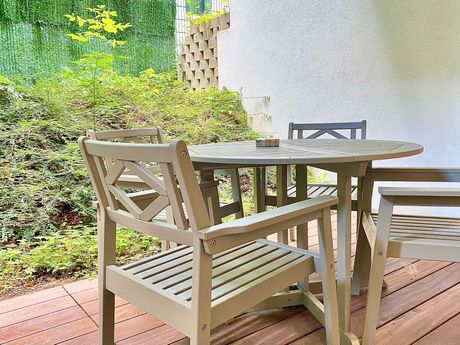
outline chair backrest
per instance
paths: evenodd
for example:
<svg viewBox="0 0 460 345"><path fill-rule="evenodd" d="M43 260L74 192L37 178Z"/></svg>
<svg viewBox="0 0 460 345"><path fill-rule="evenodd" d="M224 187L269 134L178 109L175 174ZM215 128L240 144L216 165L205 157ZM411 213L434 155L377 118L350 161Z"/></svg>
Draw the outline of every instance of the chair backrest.
<svg viewBox="0 0 460 345"><path fill-rule="evenodd" d="M91 139L96 140L109 141L132 142L143 142L158 143L160 144L164 142L163 135L160 127L134 129L114 130L97 131L91 130L87 130L87 136Z"/></svg>
<svg viewBox="0 0 460 345"><path fill-rule="evenodd" d="M294 132L297 131L297 139L315 139L320 137L324 135L329 135L334 137L338 139L357 139L357 131L360 130L361 132L360 139L366 139L366 120L359 122L330 123L289 123L288 136L289 140L294 138ZM304 131L312 131L315 132L305 137L304 136ZM349 136L347 136L339 132L339 131L343 132L350 131Z"/></svg>
<svg viewBox="0 0 460 345"><path fill-rule="evenodd" d="M95 140L116 142L135 143L156 143L161 144L165 142L163 136L160 126L148 128L131 129L111 130L97 131L91 130L87 130L87 135L90 139ZM158 166L152 166L148 169L154 172L159 172ZM123 174L126 175L134 175L129 169L126 169Z"/></svg>
<svg viewBox="0 0 460 345"><path fill-rule="evenodd" d="M136 220L135 225L147 222L158 223L152 219L168 206L171 206L176 228L184 230L190 227L194 230L210 227L210 221L187 148L183 141L177 141L170 144L149 144L108 142L97 140L92 140L88 137L80 137L79 143L99 204L104 208L115 213L124 219ZM152 188L153 196L151 203L142 209L132 197L133 193L129 193L117 182L127 168L133 174L137 175L145 184ZM159 167L159 172L153 172L147 168L148 163L156 163ZM186 219L182 205L184 202L189 220Z"/></svg>

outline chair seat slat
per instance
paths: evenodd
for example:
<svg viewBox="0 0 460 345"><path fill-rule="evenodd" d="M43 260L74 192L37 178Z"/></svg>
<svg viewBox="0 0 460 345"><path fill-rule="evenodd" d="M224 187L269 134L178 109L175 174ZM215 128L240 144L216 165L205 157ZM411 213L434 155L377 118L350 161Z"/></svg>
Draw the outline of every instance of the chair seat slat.
<svg viewBox="0 0 460 345"><path fill-rule="evenodd" d="M303 256L297 249L292 251L273 242L267 241L255 241L250 243L217 255L213 256L212 285L212 299L216 300L237 289L241 288L255 280L260 279L276 270L282 270L284 266L297 260L313 260L313 257L306 252ZM139 260L139 264L135 263L123 266L125 272L158 288L165 290L168 294L172 293L177 295L183 301L191 301L192 248L183 246L181 250L173 249L171 254L167 255L168 251L161 253L157 260L156 255Z"/></svg>
<svg viewBox="0 0 460 345"><path fill-rule="evenodd" d="M173 264L168 266L171 269L161 269L165 267L155 268L152 270L145 271L143 277L152 283L156 283L162 281L161 287L169 285L174 285L176 278L177 273L182 275L180 279L184 278L184 280L191 276L191 272L184 272L184 266L192 268L192 260L185 260L183 264L179 262ZM233 250L225 252L220 253L215 256L213 262L213 267L220 265L232 260L233 258L249 253L264 246L259 243L253 243L246 246L239 247L238 250Z"/></svg>
<svg viewBox="0 0 460 345"><path fill-rule="evenodd" d="M390 230L390 239L396 239L399 241L411 241L414 239L424 239L428 238L432 239L445 240L450 242L455 241L460 241L460 219L448 217L433 217L406 215L393 215ZM378 214L372 214L373 221L377 224L378 220Z"/></svg>
<svg viewBox="0 0 460 345"><path fill-rule="evenodd" d="M192 263L190 262L179 266L172 269L156 275L147 279L148 282L154 283L163 288L165 288L173 285L179 281L183 281L192 277ZM261 243L253 243L248 246L244 246L240 248L236 251L223 252L216 255L213 261L213 268L217 268L222 265L232 260L235 256L239 258L244 257L248 254L251 254L265 248L259 244Z"/></svg>
<svg viewBox="0 0 460 345"><path fill-rule="evenodd" d="M323 195L337 196L337 185L331 184L312 184L307 187L307 194L308 198L314 198ZM296 197L296 188L294 184L293 186L288 189L288 196L292 197ZM353 200L357 200L357 186L353 185L351 189L352 196Z"/></svg>

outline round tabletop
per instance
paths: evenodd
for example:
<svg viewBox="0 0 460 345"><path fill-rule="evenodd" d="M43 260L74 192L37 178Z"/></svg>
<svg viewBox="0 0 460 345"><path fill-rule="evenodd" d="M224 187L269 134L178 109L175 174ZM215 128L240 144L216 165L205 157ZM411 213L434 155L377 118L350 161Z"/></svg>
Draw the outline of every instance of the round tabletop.
<svg viewBox="0 0 460 345"><path fill-rule="evenodd" d="M414 143L397 141L381 140L349 140L327 139L293 139L289 140L280 140L280 147L256 147L255 141L232 142L189 146L189 152L193 162L221 164L230 164L246 166L265 165L310 164L341 163L360 162L387 159L406 157L418 154L423 152L423 146Z"/></svg>

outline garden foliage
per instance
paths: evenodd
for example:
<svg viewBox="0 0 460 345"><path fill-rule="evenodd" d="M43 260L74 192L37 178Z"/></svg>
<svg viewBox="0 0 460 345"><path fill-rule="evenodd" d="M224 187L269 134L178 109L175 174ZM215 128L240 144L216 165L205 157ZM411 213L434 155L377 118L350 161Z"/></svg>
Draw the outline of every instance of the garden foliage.
<svg viewBox="0 0 460 345"><path fill-rule="evenodd" d="M88 272L95 267L96 257L94 237L95 213L91 203L95 198L76 142L78 137L84 134L86 129L111 129L162 126L167 142L180 137L191 144L241 140L255 138L255 133L246 126L246 114L241 104L239 94L225 90L219 91L214 89L195 91L185 89L174 73L156 73L150 68L139 76L122 76L115 72L99 88L100 103L94 105L91 101L91 89L83 86L77 79L70 79L58 76L38 81L34 86L14 83L0 76L0 248L0 259L3 263L0 283L9 281L8 286L44 273L57 275L67 272ZM79 248L75 242L87 243L92 252L84 253L83 247ZM77 251L61 257L59 253L65 252L64 248ZM155 243L153 239L148 240L144 237L135 239L146 243ZM29 265L30 269L25 271L21 268ZM44 254L53 255L45 260ZM75 259L81 255L81 262ZM46 262L41 267L39 262Z"/></svg>
<svg viewBox="0 0 460 345"><path fill-rule="evenodd" d="M220 91L213 89L198 91L185 90L173 73L156 74L153 70L147 70L138 77L113 74L109 82L100 87L100 105L94 106L87 95L92 91L85 88L76 80L57 77L41 81L32 87L13 85L4 79L0 91L0 203L1 239L3 243L14 242L23 238L31 239L38 235L51 234L67 224L94 224L94 214L90 203L94 199L76 141L88 129L149 127L158 125L163 128L168 141L179 137L192 144L250 139L256 135L246 126L246 116L237 93L224 90Z"/></svg>
<svg viewBox="0 0 460 345"><path fill-rule="evenodd" d="M74 276L78 278L94 276L97 266L97 239L94 228L89 227L83 228L78 227L68 230L65 234L57 233L43 238L39 246L24 242L17 246L0 249L0 294L10 291L19 286L26 287L34 283L38 279L56 277L54 278ZM131 260L138 258L145 253L152 253L158 250L159 244L157 239L133 231L121 229L117 231L117 243L116 247L118 264L124 264Z"/></svg>
<svg viewBox="0 0 460 345"><path fill-rule="evenodd" d="M132 24L133 28L120 33L120 39L128 42L120 48L119 54L131 57L126 61L117 65L118 71L136 74L151 67L159 71L166 71L172 69L175 64L175 27L176 5L174 0L138 0L134 1L122 0L38 0L30 1L22 0L0 0L0 74L11 77L19 76L30 81L35 80L39 76L47 76L52 72L61 71L63 67L68 66L85 54L96 51L109 52L111 48L102 42L94 41L87 45L81 45L76 42L70 42L66 34L70 32L76 35L79 31L78 27L68 20L65 15L75 13L83 17L91 16L88 8L94 8L101 4L105 4L112 11L116 11L118 21Z"/></svg>

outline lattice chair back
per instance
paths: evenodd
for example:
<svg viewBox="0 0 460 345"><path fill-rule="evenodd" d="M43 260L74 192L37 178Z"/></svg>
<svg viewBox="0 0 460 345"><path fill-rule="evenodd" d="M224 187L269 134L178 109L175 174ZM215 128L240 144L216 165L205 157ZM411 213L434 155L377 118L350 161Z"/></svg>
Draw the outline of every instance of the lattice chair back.
<svg viewBox="0 0 460 345"><path fill-rule="evenodd" d="M136 129L114 130L97 131L91 130L87 130L87 135L90 139L106 141L128 142L133 143L133 142L142 143L156 143L160 144L164 142L162 131L160 127L156 125L156 127Z"/></svg>
<svg viewBox="0 0 460 345"><path fill-rule="evenodd" d="M153 144L157 143L160 144L164 143L163 135L160 126L155 126L157 127L134 129L116 130L95 131L93 130L87 130L87 136L91 139L96 140L116 142L135 143L148 143ZM157 165L150 163L149 170L156 172L160 171ZM135 175L128 169L126 169L122 175Z"/></svg>
<svg viewBox="0 0 460 345"><path fill-rule="evenodd" d="M164 239L171 239L160 236L167 230L186 230L190 227L195 230L210 226L210 221L187 148L183 141L177 141L170 144L147 144L107 142L81 137L79 142L97 197L99 204L107 209L109 215L115 222L141 231L146 229L146 224L149 223L148 232ZM135 175L146 185L152 189L139 192L131 192L119 184L119 180L126 170ZM171 206L175 224L167 224L155 221L155 217L168 206ZM153 171L147 167L149 163L158 165L158 171ZM183 207L184 202L189 219L186 218Z"/></svg>
<svg viewBox="0 0 460 345"><path fill-rule="evenodd" d="M366 139L366 128L367 122L364 120L359 122L330 123L289 123L288 136L289 139L293 139L295 130L297 133L297 139L315 139L324 135L328 135L338 139L357 139L357 131L360 130L361 134L360 139ZM315 132L305 137L304 135L304 131ZM349 135L344 135L349 131Z"/></svg>

